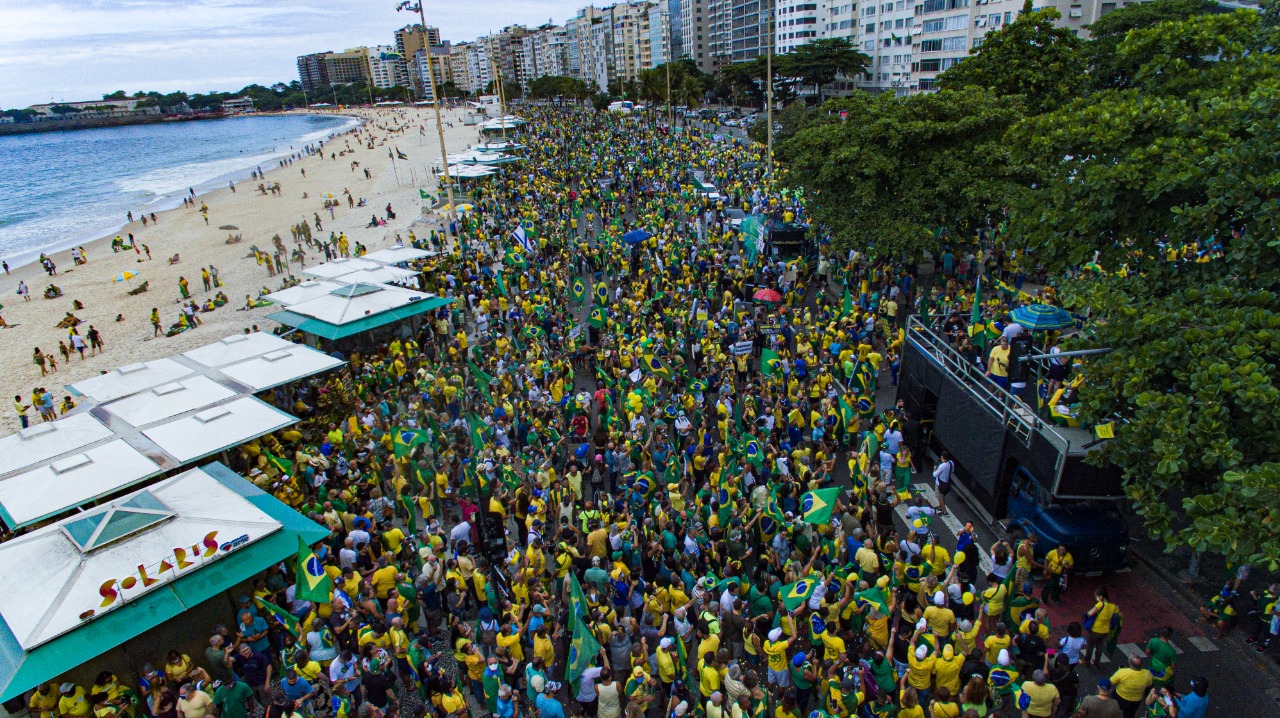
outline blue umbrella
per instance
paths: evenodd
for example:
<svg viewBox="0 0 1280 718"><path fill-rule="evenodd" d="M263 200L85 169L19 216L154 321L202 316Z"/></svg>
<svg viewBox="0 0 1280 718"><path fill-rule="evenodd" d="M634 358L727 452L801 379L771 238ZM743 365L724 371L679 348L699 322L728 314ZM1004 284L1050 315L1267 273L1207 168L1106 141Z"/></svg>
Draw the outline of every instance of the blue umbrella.
<svg viewBox="0 0 1280 718"><path fill-rule="evenodd" d="M623 241L630 245L638 244L650 238L653 235L642 229L636 229L626 233L622 237Z"/></svg>
<svg viewBox="0 0 1280 718"><path fill-rule="evenodd" d="M1013 321L1034 332L1061 329L1074 326L1075 320L1071 314L1063 309L1048 305L1036 304L1017 308L1011 314Z"/></svg>

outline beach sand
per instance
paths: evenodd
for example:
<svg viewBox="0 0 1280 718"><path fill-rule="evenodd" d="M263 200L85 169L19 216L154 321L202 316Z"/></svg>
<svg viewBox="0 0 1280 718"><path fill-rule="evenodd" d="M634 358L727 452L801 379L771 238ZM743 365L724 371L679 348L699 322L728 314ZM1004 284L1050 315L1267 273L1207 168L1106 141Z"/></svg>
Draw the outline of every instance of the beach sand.
<svg viewBox="0 0 1280 718"><path fill-rule="evenodd" d="M431 108L397 108L386 110L344 110L341 114L365 116L369 122L355 131L374 138L373 150L348 133L327 141L323 157L313 154L285 167L263 167L267 181L281 183L281 195L259 194L256 181L242 181L234 193L225 187L198 197L195 209L182 207L157 214L158 222L144 227L139 220L120 232L132 232L138 245L149 245L151 262L128 250L111 252L113 234L84 244L89 262L76 267L68 250L52 254L59 275L49 278L38 262L14 269L10 275L0 275L0 315L11 328L0 329L0 394L7 400L18 394L28 403L33 387L48 387L58 404L67 393L64 386L127 364L162 358L212 342L255 325L266 331L278 326L264 317L280 308L274 306L242 311L247 293L256 297L262 288L280 289L281 277L271 277L252 257L250 245L272 252L272 236L279 233L290 252L294 247L289 228L305 219L312 224L313 238L345 232L353 248L357 241L373 251L392 245L398 233L407 245L409 225L426 219L430 224L415 229L423 237L431 226L442 227L444 219L433 210L424 216L419 187L434 195L439 189L428 168L439 158L439 141ZM152 307L158 307L163 328L179 321L179 277L186 277L193 299L202 304L219 290L203 291L200 267L217 266L229 303L212 312L199 314L203 325L172 337L154 337L149 317ZM74 299L86 308L72 312L84 322L78 329L83 338L92 324L102 335L106 352L81 360L74 350L66 362L58 351L58 340L67 340L68 332L56 326L73 308ZM462 110L444 112L446 145L451 154L480 142L478 127L462 125ZM58 370L42 378L32 355L35 346L58 361ZM18 416L9 402L0 414L0 433L19 429ZM384 227L366 228L373 213L383 218L389 202L397 216ZM331 192L341 200L332 220L323 206L323 196ZM343 188L368 201L365 207L347 208ZM244 241L229 245L223 225L234 225ZM324 262L324 255L307 246L306 267ZM51 282L63 290L61 298L45 299L42 293ZM25 302L16 293L19 280L27 281L31 299ZM393 163L387 149L398 147L410 159ZM412 127L396 135L379 128L407 123ZM111 280L127 270L137 278L118 284ZM197 209L201 201L209 207L208 227ZM132 297L127 292L149 281L148 291ZM316 232L313 216L320 214L324 231ZM354 152L328 159L349 145ZM30 409L31 424L39 423L39 413ZM167 262L177 252L182 258L176 265ZM361 166L352 172L353 160Z"/></svg>

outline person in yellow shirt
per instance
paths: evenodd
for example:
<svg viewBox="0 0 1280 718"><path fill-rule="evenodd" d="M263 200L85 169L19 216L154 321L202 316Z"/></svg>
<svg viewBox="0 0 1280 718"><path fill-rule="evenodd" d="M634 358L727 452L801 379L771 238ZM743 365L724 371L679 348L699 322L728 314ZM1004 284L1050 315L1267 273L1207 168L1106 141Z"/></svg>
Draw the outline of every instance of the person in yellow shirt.
<svg viewBox="0 0 1280 718"><path fill-rule="evenodd" d="M1083 662L1091 663L1095 668L1100 666L1101 659L1106 649L1107 640L1112 630L1112 623L1118 612L1116 604L1110 602L1108 593L1104 587L1099 587L1095 594L1096 601L1095 606L1086 613L1086 617L1091 617L1093 622L1089 629Z"/></svg>
<svg viewBox="0 0 1280 718"><path fill-rule="evenodd" d="M84 688L73 683L65 682L59 688L60 697L57 704L56 714L64 718L83 718L91 712L92 707L86 695Z"/></svg>
<svg viewBox="0 0 1280 718"><path fill-rule="evenodd" d="M983 643L985 650L985 656L988 664L995 664L1001 651L1009 648L1011 640L1007 629L1002 623L996 626L995 633L987 637Z"/></svg>
<svg viewBox="0 0 1280 718"><path fill-rule="evenodd" d="M964 654L956 651L953 645L947 644L942 649L941 654L936 657L933 668L934 683L936 688L944 688L954 697L960 695L962 685L960 676L965 658Z"/></svg>
<svg viewBox="0 0 1280 718"><path fill-rule="evenodd" d="M699 689L704 699L709 699L712 693L721 689L721 673L715 661L716 655L715 651L708 651L703 654L703 658L698 662Z"/></svg>
<svg viewBox="0 0 1280 718"><path fill-rule="evenodd" d="M763 643L763 650L767 658L768 685L786 689L790 684L790 673L787 663L787 652L795 643L796 635L792 635L785 641L781 640L783 633L782 628L774 628L769 632L768 640Z"/></svg>
<svg viewBox="0 0 1280 718"><path fill-rule="evenodd" d="M1134 715L1144 700L1154 681L1153 677L1150 671L1144 667L1142 657L1135 656L1129 659L1129 665L1116 671L1111 677L1115 697L1125 715Z"/></svg>
<svg viewBox="0 0 1280 718"><path fill-rule="evenodd" d="M54 712L58 707L60 698L59 693L54 683L46 682L39 685L32 694L28 701L28 707L39 718L54 718Z"/></svg>
<svg viewBox="0 0 1280 718"><path fill-rule="evenodd" d="M374 588L379 599L385 601L390 590L395 587L398 573L398 568L390 563L385 555L379 558L380 567L373 572L370 577L370 582Z"/></svg>

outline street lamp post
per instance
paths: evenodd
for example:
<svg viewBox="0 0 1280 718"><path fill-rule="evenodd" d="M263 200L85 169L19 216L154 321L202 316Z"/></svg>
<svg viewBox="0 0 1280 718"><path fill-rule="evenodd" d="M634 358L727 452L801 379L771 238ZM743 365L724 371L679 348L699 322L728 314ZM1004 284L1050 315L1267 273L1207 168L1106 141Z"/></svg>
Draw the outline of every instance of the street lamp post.
<svg viewBox="0 0 1280 718"><path fill-rule="evenodd" d="M440 99L435 80L431 49L426 29L425 15L423 7L423 0L419 0L415 3L401 2L397 7L397 11L415 11L419 14L421 31L423 35L423 50L427 59L428 79L431 89L432 100L438 133L444 178L448 202L448 216L451 222L456 221L456 211L452 183L449 171L446 145L440 108Z"/></svg>

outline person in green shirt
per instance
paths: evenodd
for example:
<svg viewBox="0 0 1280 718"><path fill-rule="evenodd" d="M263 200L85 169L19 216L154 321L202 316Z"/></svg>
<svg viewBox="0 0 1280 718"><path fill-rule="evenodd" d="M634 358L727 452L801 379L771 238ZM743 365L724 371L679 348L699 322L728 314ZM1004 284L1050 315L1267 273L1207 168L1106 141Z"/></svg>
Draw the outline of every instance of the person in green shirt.
<svg viewBox="0 0 1280 718"><path fill-rule="evenodd" d="M1170 643L1172 636L1172 629L1166 626L1160 630L1157 636L1150 639L1145 649L1150 657L1149 669L1152 675L1155 688L1161 688L1171 684L1174 676L1174 671L1177 658L1177 651Z"/></svg>
<svg viewBox="0 0 1280 718"><path fill-rule="evenodd" d="M217 709L219 718L248 718L247 701L253 698L254 694L253 689L243 681L235 680L227 682L216 682L213 703Z"/></svg>

